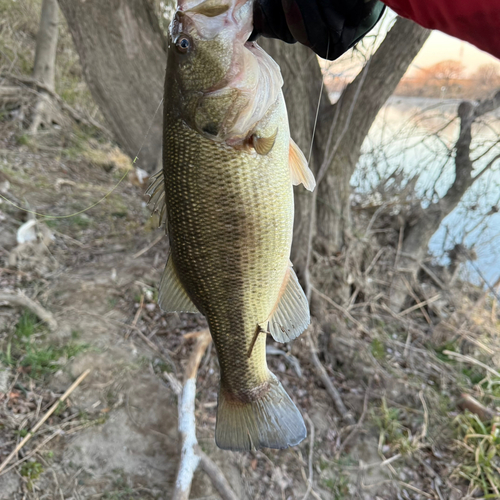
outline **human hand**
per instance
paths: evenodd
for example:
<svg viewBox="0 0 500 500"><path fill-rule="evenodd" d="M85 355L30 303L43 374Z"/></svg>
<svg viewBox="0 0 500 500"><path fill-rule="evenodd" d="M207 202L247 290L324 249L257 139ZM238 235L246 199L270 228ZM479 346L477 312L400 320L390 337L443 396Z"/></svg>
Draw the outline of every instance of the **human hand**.
<svg viewBox="0 0 500 500"><path fill-rule="evenodd" d="M254 7L254 31L252 35L253 41L260 36L280 39L288 43L293 43L297 41L309 47L322 58L333 60L337 58L358 42L378 21L382 16L385 6L378 0L255 0Z"/></svg>

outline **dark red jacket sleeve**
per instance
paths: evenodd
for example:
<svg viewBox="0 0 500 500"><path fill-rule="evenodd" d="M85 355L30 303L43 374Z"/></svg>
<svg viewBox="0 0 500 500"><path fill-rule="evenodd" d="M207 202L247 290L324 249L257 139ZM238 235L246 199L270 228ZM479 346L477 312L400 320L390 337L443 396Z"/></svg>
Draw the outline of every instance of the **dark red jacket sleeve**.
<svg viewBox="0 0 500 500"><path fill-rule="evenodd" d="M439 30L458 38L467 41L500 59L500 0L383 0L383 2L395 11L400 16L411 19L424 27Z"/></svg>

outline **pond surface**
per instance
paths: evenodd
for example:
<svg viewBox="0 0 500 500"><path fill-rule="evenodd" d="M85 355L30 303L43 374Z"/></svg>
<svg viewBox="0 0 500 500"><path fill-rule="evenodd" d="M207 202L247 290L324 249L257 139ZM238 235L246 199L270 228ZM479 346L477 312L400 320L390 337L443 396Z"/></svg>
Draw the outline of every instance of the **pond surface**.
<svg viewBox="0 0 500 500"><path fill-rule="evenodd" d="M455 179L454 158L455 153L454 146L459 134L459 122L456 116L460 101L399 97L393 96L382 109L363 146L363 153L352 181L353 187L360 192L369 192L383 179L395 172L399 172L403 187L411 178L416 178L415 191L424 207L444 196ZM446 262L446 252L457 243L463 243L469 248L474 247L478 259L472 265L468 264L464 270L472 281L481 282L476 267L493 283L500 274L500 184L500 160L474 183L455 210L445 218L440 228L430 241L429 249L436 258ZM500 111L486 115L473 126L471 158L478 160L474 163L474 176L481 172L500 152Z"/></svg>

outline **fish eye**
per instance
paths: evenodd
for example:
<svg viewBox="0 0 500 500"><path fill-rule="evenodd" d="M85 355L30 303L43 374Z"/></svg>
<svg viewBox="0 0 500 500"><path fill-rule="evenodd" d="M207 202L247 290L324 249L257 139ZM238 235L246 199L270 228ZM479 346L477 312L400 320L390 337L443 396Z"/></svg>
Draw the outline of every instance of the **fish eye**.
<svg viewBox="0 0 500 500"><path fill-rule="evenodd" d="M186 53L190 50L191 46L191 41L187 36L183 35L182 35L177 39L176 44L176 46L177 50L181 53Z"/></svg>

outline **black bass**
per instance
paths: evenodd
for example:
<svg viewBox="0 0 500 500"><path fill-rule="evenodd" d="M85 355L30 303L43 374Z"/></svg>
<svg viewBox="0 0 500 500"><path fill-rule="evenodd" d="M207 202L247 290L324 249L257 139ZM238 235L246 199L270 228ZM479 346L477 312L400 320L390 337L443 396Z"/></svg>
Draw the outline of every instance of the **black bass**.
<svg viewBox="0 0 500 500"><path fill-rule="evenodd" d="M252 31L252 0L180 0L171 25L165 86L163 172L155 178L149 190L161 220L165 218L171 251L160 285L159 304L165 312L201 312L207 319L220 364L220 389L217 413L216 442L221 449L248 450L264 447L284 448L298 444L306 437L306 429L300 412L266 364L266 336L269 332L277 342L288 342L300 335L310 322L308 303L290 263L294 211L293 186L302 183L311 191L316 183L304 155L291 139L279 67L256 43L247 41Z"/></svg>

